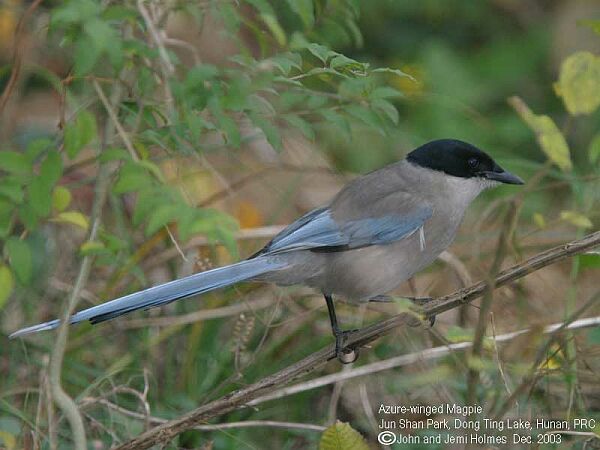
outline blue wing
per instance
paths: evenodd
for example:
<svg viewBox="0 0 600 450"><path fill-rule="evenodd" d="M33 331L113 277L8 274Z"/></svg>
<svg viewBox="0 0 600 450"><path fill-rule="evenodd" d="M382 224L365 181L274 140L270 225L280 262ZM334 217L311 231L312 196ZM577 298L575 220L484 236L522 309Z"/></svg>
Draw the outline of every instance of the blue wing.
<svg viewBox="0 0 600 450"><path fill-rule="evenodd" d="M322 208L311 211L286 228L273 239L259 254L269 254L280 253L295 250L307 250L324 251L328 249L350 249L373 245L382 245L392 243L408 236L420 229L431 216L432 210L428 205L422 204L421 206L409 208L398 214L392 213L383 214L378 217L356 218L352 220L344 221L334 220L330 208Z"/></svg>

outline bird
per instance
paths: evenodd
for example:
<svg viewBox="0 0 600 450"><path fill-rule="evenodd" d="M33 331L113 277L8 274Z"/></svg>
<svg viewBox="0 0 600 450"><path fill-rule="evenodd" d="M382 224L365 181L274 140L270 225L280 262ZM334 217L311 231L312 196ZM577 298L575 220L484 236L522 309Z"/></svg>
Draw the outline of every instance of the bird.
<svg viewBox="0 0 600 450"><path fill-rule="evenodd" d="M403 159L356 178L344 186L328 205L310 211L286 227L260 250L248 258L234 264L198 273L143 290L77 312L69 318L71 324L87 321L97 324L137 310L152 308L245 281L267 282L285 286L298 284L312 287L322 294L326 302L335 343L335 355L343 363L353 362L357 356L353 349L343 346L347 338L354 330L342 330L338 323L333 297L356 303L386 300L387 294L433 262L454 240L467 208L482 191L503 184L521 185L525 181L501 167L486 153L474 145L455 139L438 139L424 144L413 150ZM56 319L15 331L8 337L13 338L59 327L61 321Z"/></svg>

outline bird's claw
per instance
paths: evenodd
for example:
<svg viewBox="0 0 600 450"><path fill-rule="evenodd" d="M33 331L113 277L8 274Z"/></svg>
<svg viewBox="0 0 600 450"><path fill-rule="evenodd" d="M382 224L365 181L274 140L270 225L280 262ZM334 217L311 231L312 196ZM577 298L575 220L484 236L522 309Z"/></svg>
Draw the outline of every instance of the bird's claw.
<svg viewBox="0 0 600 450"><path fill-rule="evenodd" d="M359 352L358 348L348 347L344 346L344 343L347 337L353 333L359 331L357 328L352 330L340 330L335 336L335 353L338 360L343 364L350 364L356 361L359 356Z"/></svg>

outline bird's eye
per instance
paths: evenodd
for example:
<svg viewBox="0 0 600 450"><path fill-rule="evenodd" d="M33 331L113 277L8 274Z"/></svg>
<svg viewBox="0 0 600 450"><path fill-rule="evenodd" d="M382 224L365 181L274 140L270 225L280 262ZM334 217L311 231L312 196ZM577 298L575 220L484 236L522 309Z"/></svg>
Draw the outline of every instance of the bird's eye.
<svg viewBox="0 0 600 450"><path fill-rule="evenodd" d="M479 163L478 159L474 157L468 159L468 163L469 167L473 169L478 167Z"/></svg>

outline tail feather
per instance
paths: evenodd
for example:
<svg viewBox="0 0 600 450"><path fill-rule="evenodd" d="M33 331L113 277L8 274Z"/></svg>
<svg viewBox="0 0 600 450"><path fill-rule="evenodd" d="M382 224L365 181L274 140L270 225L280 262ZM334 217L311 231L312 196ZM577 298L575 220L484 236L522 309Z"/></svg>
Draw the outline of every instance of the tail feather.
<svg viewBox="0 0 600 450"><path fill-rule="evenodd" d="M127 313L142 309L147 309L170 303L174 301L210 291L253 278L265 273L283 268L286 264L261 257L247 260L231 265L199 273L140 291L78 312L71 316L70 323L75 324L87 320L94 324L109 320ZM60 324L60 319L47 322L24 328L13 333L8 338L14 338L41 331L56 329Z"/></svg>

